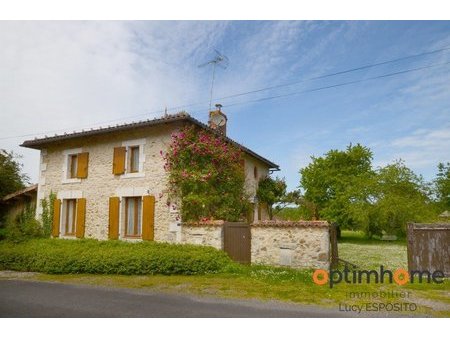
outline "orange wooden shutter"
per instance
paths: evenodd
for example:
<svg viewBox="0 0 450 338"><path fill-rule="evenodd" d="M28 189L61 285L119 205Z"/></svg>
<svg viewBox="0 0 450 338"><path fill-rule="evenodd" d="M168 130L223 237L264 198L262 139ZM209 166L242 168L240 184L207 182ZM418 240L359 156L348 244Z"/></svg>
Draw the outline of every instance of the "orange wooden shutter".
<svg viewBox="0 0 450 338"><path fill-rule="evenodd" d="M79 198L81 199L77 199L76 212L76 237L79 238L84 238L85 229L85 225L86 205L86 199L84 198Z"/></svg>
<svg viewBox="0 0 450 338"><path fill-rule="evenodd" d="M109 239L118 239L119 235L119 216L120 198L118 197L110 197L109 202Z"/></svg>
<svg viewBox="0 0 450 338"><path fill-rule="evenodd" d="M116 147L114 148L113 161L113 174L116 175L120 175L124 173L125 169L126 147Z"/></svg>
<svg viewBox="0 0 450 338"><path fill-rule="evenodd" d="M143 197L143 205L142 228L142 240L154 240L154 229L155 207L155 197L149 195Z"/></svg>
<svg viewBox="0 0 450 338"><path fill-rule="evenodd" d="M61 200L57 199L54 200L53 209L53 215L52 232L52 236L55 237L59 237L60 229L60 220L61 204Z"/></svg>
<svg viewBox="0 0 450 338"><path fill-rule="evenodd" d="M85 153L81 153L77 154L77 162L78 160L77 167L77 178L87 178L88 174L88 170L89 154L88 152L83 152Z"/></svg>

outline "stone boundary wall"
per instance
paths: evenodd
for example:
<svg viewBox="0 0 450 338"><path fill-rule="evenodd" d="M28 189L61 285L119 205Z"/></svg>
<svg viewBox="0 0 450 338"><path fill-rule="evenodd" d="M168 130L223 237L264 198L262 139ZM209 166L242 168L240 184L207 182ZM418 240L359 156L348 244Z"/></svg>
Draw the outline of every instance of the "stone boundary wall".
<svg viewBox="0 0 450 338"><path fill-rule="evenodd" d="M316 268L329 269L330 247L329 222L323 221L299 221L295 222L287 221L261 221L250 225L252 239L251 240L251 260L252 264L260 264L276 266L286 266L294 268ZM211 246L223 250L223 221L215 221L206 223L183 223L181 233L181 243Z"/></svg>
<svg viewBox="0 0 450 338"><path fill-rule="evenodd" d="M223 247L223 222L216 222L212 224L189 224L183 223L181 231L181 243L186 244L193 244L200 245L211 246L222 251Z"/></svg>
<svg viewBox="0 0 450 338"><path fill-rule="evenodd" d="M329 224L325 221L304 221L294 222L272 221L262 221L251 225L252 242L251 251L251 259L252 263L278 266L287 266L295 268L316 268L329 269L329 264L330 247Z"/></svg>

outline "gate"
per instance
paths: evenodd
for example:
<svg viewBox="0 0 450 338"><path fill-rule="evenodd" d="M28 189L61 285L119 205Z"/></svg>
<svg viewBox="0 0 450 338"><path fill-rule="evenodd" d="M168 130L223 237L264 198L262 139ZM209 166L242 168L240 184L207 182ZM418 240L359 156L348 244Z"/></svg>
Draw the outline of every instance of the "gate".
<svg viewBox="0 0 450 338"><path fill-rule="evenodd" d="M236 222L228 222L223 224L224 244L224 251L235 261L240 263L249 264L251 263L251 236L250 225L246 223Z"/></svg>
<svg viewBox="0 0 450 338"><path fill-rule="evenodd" d="M407 233L407 245L408 267L409 271L422 271L426 270L432 272L439 270L443 272L446 276L450 276L450 224L420 224L413 223L408 224Z"/></svg>

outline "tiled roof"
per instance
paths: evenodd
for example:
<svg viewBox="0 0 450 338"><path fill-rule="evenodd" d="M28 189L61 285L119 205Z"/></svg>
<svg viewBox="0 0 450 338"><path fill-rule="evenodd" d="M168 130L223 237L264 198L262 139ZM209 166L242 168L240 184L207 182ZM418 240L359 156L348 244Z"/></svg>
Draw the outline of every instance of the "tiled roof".
<svg viewBox="0 0 450 338"><path fill-rule="evenodd" d="M15 192L4 196L2 200L6 202L7 201L13 198L17 197L21 195L25 195L36 194L38 185L36 184L33 185Z"/></svg>
<svg viewBox="0 0 450 338"><path fill-rule="evenodd" d="M119 131L125 131L137 128L159 125L177 122L188 122L210 131L220 136L223 136L213 129L186 113L182 112L177 114L166 115L160 118L151 119L142 121L106 127L87 130L83 130L79 132L67 133L41 138L37 138L23 142L22 147L37 149L41 149L50 144L61 141L75 139L88 136L103 135L101 134L113 133ZM271 169L279 169L278 165L261 156L244 146L227 137L224 138L229 142L235 145L247 154L256 158L267 164Z"/></svg>

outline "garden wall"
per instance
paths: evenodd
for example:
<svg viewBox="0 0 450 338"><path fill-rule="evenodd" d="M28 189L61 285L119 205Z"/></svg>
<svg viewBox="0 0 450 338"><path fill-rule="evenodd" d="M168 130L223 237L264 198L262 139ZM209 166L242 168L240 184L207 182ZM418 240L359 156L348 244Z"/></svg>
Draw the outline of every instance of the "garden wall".
<svg viewBox="0 0 450 338"><path fill-rule="evenodd" d="M252 243L251 250L251 257L252 263L281 266L288 266L296 268L318 268L329 269L329 249L330 245L329 234L329 224L325 221L306 221L290 222L268 221L251 224Z"/></svg>
<svg viewBox="0 0 450 338"><path fill-rule="evenodd" d="M251 244L248 248L251 256L251 263L279 266L287 266L295 268L318 268L329 269L330 245L329 224L325 221L303 221L293 222L271 221L261 221L249 225L251 234ZM210 246L224 250L224 239L223 222L217 221L213 223L205 224L182 224L181 243L193 244ZM242 250L246 250L244 243Z"/></svg>

